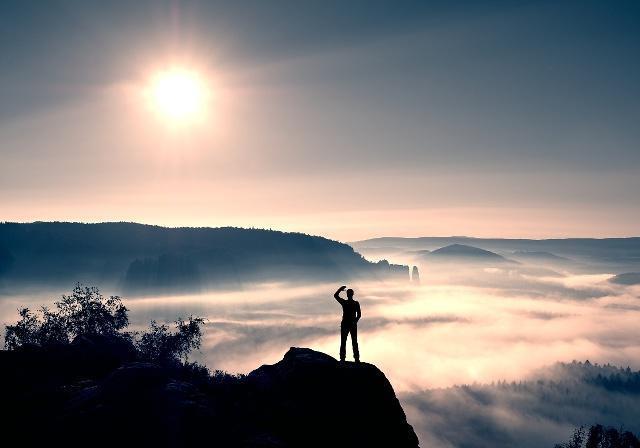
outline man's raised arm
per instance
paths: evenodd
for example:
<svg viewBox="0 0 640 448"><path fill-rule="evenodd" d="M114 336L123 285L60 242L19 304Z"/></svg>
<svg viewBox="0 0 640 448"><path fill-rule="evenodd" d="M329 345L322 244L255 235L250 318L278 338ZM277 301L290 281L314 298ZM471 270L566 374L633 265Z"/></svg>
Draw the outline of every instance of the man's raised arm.
<svg viewBox="0 0 640 448"><path fill-rule="evenodd" d="M345 299L340 298L340 293L346 289L346 286L342 286L334 293L334 297L336 301L341 302Z"/></svg>

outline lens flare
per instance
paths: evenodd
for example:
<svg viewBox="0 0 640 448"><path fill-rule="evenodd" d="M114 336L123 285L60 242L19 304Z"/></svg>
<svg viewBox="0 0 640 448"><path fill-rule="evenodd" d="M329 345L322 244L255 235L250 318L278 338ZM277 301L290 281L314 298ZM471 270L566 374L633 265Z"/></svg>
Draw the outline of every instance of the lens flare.
<svg viewBox="0 0 640 448"><path fill-rule="evenodd" d="M152 80L150 92L152 101L157 111L163 115L177 121L183 121L195 118L202 113L209 96L209 92L205 82L196 72L184 69L171 69L160 73Z"/></svg>

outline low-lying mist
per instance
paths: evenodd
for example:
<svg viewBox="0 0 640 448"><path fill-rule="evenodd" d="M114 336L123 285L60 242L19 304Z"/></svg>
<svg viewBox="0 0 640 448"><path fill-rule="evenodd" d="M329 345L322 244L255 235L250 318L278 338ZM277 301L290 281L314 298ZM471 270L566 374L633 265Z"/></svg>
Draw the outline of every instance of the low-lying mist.
<svg viewBox="0 0 640 448"><path fill-rule="evenodd" d="M530 447L562 434L558 441L565 439L573 426L596 423L588 420L597 415L614 415L613 423L631 425L631 421L624 421L625 413L612 413L603 408L594 413L567 413L559 399L550 410L541 405L545 399L530 390L524 398L512 390L484 389L485 399L480 399L474 390L448 389L456 385L535 379L536 372L555 363L578 360L640 369L640 286L615 285L607 281L611 274L584 275L556 274L551 270L507 266L480 268L458 268L445 272L422 270L422 284L367 282L350 284L361 304L363 315L359 325L359 340L362 359L381 367L401 396L410 418L421 438L429 446L498 446L526 429ZM133 328L146 326L149 320L168 321L191 314L205 317L207 321L203 346L192 358L210 367L235 372L247 372L263 364L278 361L290 346L306 346L337 356L341 310L332 296L338 284L281 284L258 284L238 291L220 291L194 295L154 297L125 297ZM54 291L50 294L6 295L0 301L0 318L3 324L17 320L17 308L22 305L36 307L50 303L65 291ZM640 416L639 396L617 393L611 400L624 399L631 419ZM454 423L463 425L468 433L463 440L453 428ZM467 421L477 412L483 416L472 425ZM605 401L604 391L596 397L601 407ZM518 414L518 405L528 403L524 414ZM533 434L538 432L547 434L536 438Z"/></svg>

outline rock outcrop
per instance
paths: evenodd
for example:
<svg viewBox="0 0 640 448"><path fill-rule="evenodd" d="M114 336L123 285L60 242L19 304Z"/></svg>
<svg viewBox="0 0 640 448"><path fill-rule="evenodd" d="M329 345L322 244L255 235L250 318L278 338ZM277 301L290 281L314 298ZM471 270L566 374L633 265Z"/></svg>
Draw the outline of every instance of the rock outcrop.
<svg viewBox="0 0 640 448"><path fill-rule="evenodd" d="M284 446L353 447L418 447L418 440L412 428L406 421L405 415L394 393L392 386L381 371L371 364L365 363L338 362L328 355L305 348L291 348L279 363L263 366L249 374L248 382L255 387L260 399L257 404L265 418L265 435Z"/></svg>
<svg viewBox="0 0 640 448"><path fill-rule="evenodd" d="M20 446L151 446L278 447L418 447L418 441L385 375L372 364L340 363L328 355L305 348L291 348L279 363L263 366L243 377L218 376L209 377L182 366L160 366L135 360L123 341L82 339L68 345L44 348L33 347L13 352L0 351L0 389L5 413L3 438L20 441Z"/></svg>
<svg viewBox="0 0 640 448"><path fill-rule="evenodd" d="M412 270L411 281L412 283L416 284L420 284L420 276L419 271L417 266L413 266Z"/></svg>

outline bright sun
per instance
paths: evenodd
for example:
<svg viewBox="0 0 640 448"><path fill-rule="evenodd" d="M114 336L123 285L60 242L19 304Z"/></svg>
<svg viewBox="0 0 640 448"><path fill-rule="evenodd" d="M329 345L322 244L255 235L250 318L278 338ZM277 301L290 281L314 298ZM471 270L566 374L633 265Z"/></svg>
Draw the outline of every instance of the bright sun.
<svg viewBox="0 0 640 448"><path fill-rule="evenodd" d="M176 121L183 121L195 118L202 113L209 96L208 89L205 82L196 72L185 69L172 69L161 72L152 79L150 91L151 97L153 104L157 111L170 118Z"/></svg>

